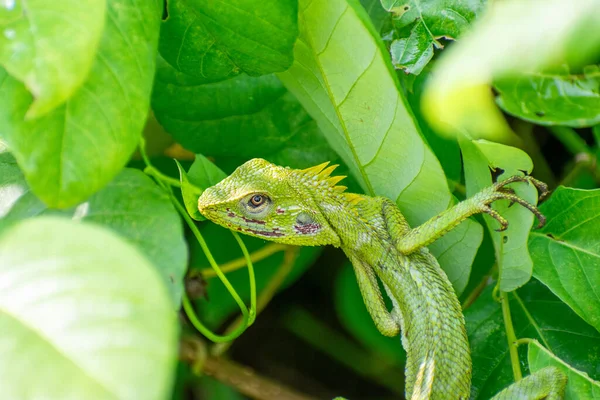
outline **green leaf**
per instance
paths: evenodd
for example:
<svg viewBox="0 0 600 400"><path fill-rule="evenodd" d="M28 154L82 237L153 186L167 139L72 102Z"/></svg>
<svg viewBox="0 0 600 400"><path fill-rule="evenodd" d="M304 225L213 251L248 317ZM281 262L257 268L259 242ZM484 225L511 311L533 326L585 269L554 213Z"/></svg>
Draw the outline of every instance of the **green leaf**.
<svg viewBox="0 0 600 400"><path fill-rule="evenodd" d="M558 368L567 375L568 379L564 400L595 399L600 399L600 382L592 380L586 373L577 370L571 367L555 356L542 346L536 341L528 344L528 361L532 373L536 372L545 367L549 366L553 366Z"/></svg>
<svg viewBox="0 0 600 400"><path fill-rule="evenodd" d="M453 0L381 0L382 6L388 11L393 12L395 19L395 25L399 28L409 26L417 22L422 23L432 42L436 42L438 38L456 39L481 12L485 4L485 0L469 0L465 1Z"/></svg>
<svg viewBox="0 0 600 400"><path fill-rule="evenodd" d="M596 221L600 215L600 190L584 190L558 187L548 201L539 208L547 218L547 223L540 231L532 232L529 239L529 246L535 265L533 274L566 303L583 319L600 331L600 292L598 288L600 280L600 271L597 266L600 259L600 244L597 239L600 235L600 228Z"/></svg>
<svg viewBox="0 0 600 400"><path fill-rule="evenodd" d="M499 93L495 102L506 112L519 118L541 125L564 125L578 128L591 126L600 123L600 71L598 66L588 66L581 75L571 75L568 70L557 73L535 73L523 75L517 78L508 78L496 80L493 85Z"/></svg>
<svg viewBox="0 0 600 400"><path fill-rule="evenodd" d="M333 148L341 157L367 194L385 196L396 202L411 224L419 224L448 207L452 200L440 164L422 138L406 100L403 95L385 49L361 5L352 0L300 1L300 36L295 48L295 62L288 71L279 75L286 86L299 100L315 120ZM474 244L481 243L481 231L468 226L475 222L469 221L457 228L461 238L471 231L466 241L442 245L445 249L453 245L467 254ZM475 257L473 252L467 265L443 265L449 275L463 274ZM448 243L449 237L440 240ZM464 287L457 286L459 293Z"/></svg>
<svg viewBox="0 0 600 400"><path fill-rule="evenodd" d="M483 216L492 238L496 251L500 274L499 280L500 289L505 292L512 291L526 283L531 278L533 265L527 246L527 238L533 222L534 217L532 213L524 207L517 205L511 206L507 200L493 202L492 208L499 212L509 223L508 229L502 232L497 232L499 225L495 219L487 215ZM462 135L459 140L463 154L467 191L467 195L471 197L482 189L492 185L492 179L489 169L505 171L497 178L499 182L515 175L522 175L524 171L531 173L533 166L531 159L524 151L516 148L483 140L471 140ZM523 184L510 185L518 196L533 204L537 203L537 193L534 187Z"/></svg>
<svg viewBox="0 0 600 400"><path fill-rule="evenodd" d="M202 189L205 189L216 184L222 180L227 176L222 170L204 156L201 154L196 154L195 159L188 172L188 177L193 184ZM196 200L196 206L197 204L197 198Z"/></svg>
<svg viewBox="0 0 600 400"><path fill-rule="evenodd" d="M516 138L495 103L490 87L493 80L540 71L565 63L575 66L593 62L600 49L600 30L597 22L600 18L600 10L596 0L550 0L542 2L524 2L520 0L506 0L489 7L487 12L460 41L445 53L436 64L433 77L429 82L423 101L423 111L436 130L454 137L459 132L465 132L474 138L485 138L496 141L510 141Z"/></svg>
<svg viewBox="0 0 600 400"><path fill-rule="evenodd" d="M419 75L432 58L434 53L433 48L434 43L424 23L420 21L412 28L409 38L403 38L393 41L391 45L390 50L394 67L398 69L403 69L406 73L410 73L415 75Z"/></svg>
<svg viewBox="0 0 600 400"><path fill-rule="evenodd" d="M224 80L243 72L253 77L286 70L293 61L293 46L297 36L297 0L242 0L231 3L220 0L180 0L167 2L169 18L163 23L160 41L160 53L168 63L179 71L199 78L204 83Z"/></svg>
<svg viewBox="0 0 600 400"><path fill-rule="evenodd" d="M12 227L0 237L0 346L3 356L0 362L0 385L6 398L23 400L45 398L78 399L164 399L170 394L175 364L178 334L175 313L166 291L155 270L139 252L105 229L60 218L41 217L24 221ZM35 379L31 379L32 370L38 371Z"/></svg>
<svg viewBox="0 0 600 400"><path fill-rule="evenodd" d="M434 53L434 48L443 48L442 44L437 40L441 38L455 39L468 28L470 24L483 9L484 0L471 0L467 1L445 0L426 1L418 0L381 0L383 7L394 14L394 24L399 32L404 28L411 27L409 36L398 39L393 41L390 49L393 62L395 68L402 69L407 73L418 75L432 58Z"/></svg>
<svg viewBox="0 0 600 400"><path fill-rule="evenodd" d="M126 168L108 185L74 210L74 218L79 218L87 222L93 222L112 229L136 247L150 260L161 275L163 283L168 289L174 308L180 308L183 287L183 278L186 272L188 255L181 221L167 194L154 183L149 177L139 170Z"/></svg>
<svg viewBox="0 0 600 400"><path fill-rule="evenodd" d="M198 79L182 74L163 64L160 68L153 97L153 108L157 118L165 128L182 146L193 152L216 156L228 156L251 157L264 156L284 147L289 139L300 129L311 120L294 97L286 90L275 76L267 75L256 78L243 75L225 81L209 84L202 84Z"/></svg>
<svg viewBox="0 0 600 400"><path fill-rule="evenodd" d="M518 338L529 337L540 341L558 357L573 368L589 373L596 380L600 375L598 364L598 351L600 351L600 333L577 316L572 310L549 291L546 287L536 280L531 280L527 285L515 292L509 294L511 312L515 331ZM501 307L492 297L492 286L486 289L472 306L465 311L467 326L473 361L472 399L488 399L513 381L513 377ZM525 365L525 352L521 352L522 365Z"/></svg>
<svg viewBox="0 0 600 400"><path fill-rule="evenodd" d="M0 64L14 77L24 83L35 99L27 112L27 118L36 118L50 111L63 103L75 93L83 83L92 67L105 22L106 0L91 0L85 1L71 0L50 2L42 0L12 0L4 2L4 6L0 9Z"/></svg>
<svg viewBox="0 0 600 400"><path fill-rule="evenodd" d="M598 361L598 355L600 351L600 333L582 319L566 304L557 297L545 286L533 278L524 288L510 294L512 312L516 319L517 337L529 337L538 340L558 357L576 369L587 372L597 381L600 377L600 371ZM519 334L519 329L527 329L527 333Z"/></svg>
<svg viewBox="0 0 600 400"><path fill-rule="evenodd" d="M195 159L187 173L180 164L176 161L180 174L180 180L182 185L181 189L185 207L192 218L198 221L202 221L207 219L198 211L198 199L204 189L214 185L226 177L226 174L214 164L201 154L196 154Z"/></svg>
<svg viewBox="0 0 600 400"><path fill-rule="evenodd" d="M22 84L10 77L0 67L0 130L23 171L33 191L49 206L64 208L80 203L111 181L127 162L137 144L147 115L153 76L162 1L136 0L132 2L123 0L109 0L107 4L107 21L94 64L87 80L65 104L55 109L43 117L33 120L25 120L25 114L31 103L31 96Z"/></svg>
<svg viewBox="0 0 600 400"><path fill-rule="evenodd" d="M187 266L187 249L184 239L181 221L167 194L162 190L147 176L138 170L125 169L109 184L77 207L62 211L49 210L28 188L24 180L18 181L20 172L13 162L11 171L7 171L11 166L11 156L4 152L0 157L0 172L10 172L10 175L0 175L0 208L7 212L1 221L5 224L41 214L59 215L76 219L93 222L108 228L119 234L145 254L162 276L164 284L169 290L174 307L179 309L183 287L182 282ZM9 178L4 182L16 181L16 183L3 184L3 177Z"/></svg>

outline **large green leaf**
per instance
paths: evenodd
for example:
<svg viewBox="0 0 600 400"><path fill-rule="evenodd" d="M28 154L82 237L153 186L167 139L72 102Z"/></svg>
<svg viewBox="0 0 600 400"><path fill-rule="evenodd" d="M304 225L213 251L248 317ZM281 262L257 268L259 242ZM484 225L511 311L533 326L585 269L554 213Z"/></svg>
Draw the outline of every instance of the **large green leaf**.
<svg viewBox="0 0 600 400"><path fill-rule="evenodd" d="M493 240L500 272L500 289L504 291L511 291L525 284L531 278L533 265L527 246L527 238L533 222L534 217L532 213L524 207L517 205L511 206L507 200L492 203L492 208L499 212L509 223L508 230L498 233L499 224L493 217L483 215ZM483 140L474 140L461 136L459 141L462 149L468 196L472 196L483 188L492 185L492 178L489 169L505 171L497 178L501 181L515 175L523 175L523 172L531 173L533 166L531 159L524 151L516 148ZM511 185L518 196L533 204L537 201L537 193L534 187L522 183Z"/></svg>
<svg viewBox="0 0 600 400"><path fill-rule="evenodd" d="M515 332L518 338L528 337L540 341L558 357L573 368L588 373L594 379L598 379L600 375L598 368L597 351L600 347L600 333L581 319L565 304L556 297L545 286L533 279L527 285L515 292L509 293L510 305ZM513 376L500 303L493 300L492 287L488 287L471 307L465 311L465 315L473 359L472 399L488 399L513 381ZM522 366L526 365L525 352L521 352Z"/></svg>
<svg viewBox="0 0 600 400"><path fill-rule="evenodd" d="M310 118L297 101L282 85L275 76L270 75L254 78L244 74L222 82L204 84L197 78L178 72L159 60L159 67L153 97L153 109L158 120L173 137L185 148L194 152L215 156L230 156L249 157L264 156L285 146L288 140L309 122Z"/></svg>
<svg viewBox="0 0 600 400"><path fill-rule="evenodd" d="M24 83L35 99L26 116L30 118L41 116L64 102L75 93L85 80L93 64L104 26L105 18L106 0L90 0L86 1L72 0L55 1L35 0L11 0L4 2L4 6L0 6L0 42L0 63L11 75Z"/></svg>
<svg viewBox="0 0 600 400"><path fill-rule="evenodd" d="M383 7L394 14L394 24L399 30L410 27L410 33L392 42L390 50L395 68L404 69L406 73L419 74L433 56L434 48L443 48L442 44L437 40L441 38L455 39L468 28L471 22L481 13L485 0L470 0L466 1L450 0L381 0Z"/></svg>
<svg viewBox="0 0 600 400"><path fill-rule="evenodd" d="M187 251L181 221L168 196L148 177L138 170L125 169L103 189L90 197L88 201L74 208L62 211L48 210L45 206L28 188L17 166L11 162L10 154L3 152L0 156L0 172L7 174L0 176L0 216L4 217L1 225L42 214L60 215L80 220L93 222L113 230L139 249L152 263L162 276L164 284L169 290L174 308L179 308L183 287L182 282L187 264Z"/></svg>
<svg viewBox="0 0 600 400"><path fill-rule="evenodd" d="M544 348L537 342L531 342L528 346L528 360L532 373L548 366L553 366L558 368L568 376L568 384L565 393L564 400L573 400L586 399L595 400L600 399L600 382L593 380L586 374L571 367L553 355Z"/></svg>
<svg viewBox="0 0 600 400"><path fill-rule="evenodd" d="M0 130L23 171L32 189L44 202L53 207L68 207L79 203L111 181L124 166L137 144L147 115L153 76L162 2L158 0L109 0L107 4L107 21L93 66L87 80L66 103L43 117L33 120L25 120L25 114L32 101L31 96L22 84L9 76L0 67Z"/></svg>
<svg viewBox="0 0 600 400"><path fill-rule="evenodd" d="M126 168L103 189L92 196L89 201L77 207L74 212L75 217L107 227L118 233L130 243L136 246L154 265L161 275L164 285L168 288L174 307L179 309L183 287L183 279L187 266L187 249L183 234L181 219L174 208L168 195L140 170Z"/></svg>
<svg viewBox="0 0 600 400"><path fill-rule="evenodd" d="M300 101L315 120L333 148L337 151L367 194L386 196L396 202L411 224L419 224L448 207L452 200L440 164L422 138L406 100L399 89L399 84L384 47L361 5L353 0L315 0L300 2L299 28L300 36L295 48L295 62L288 71L279 75L286 86ZM442 263L449 276L460 276L470 266L482 237L481 230L468 221L458 228L455 235L442 238L439 245L444 249L452 248L461 258L459 263ZM455 281L457 291L461 291L465 286Z"/></svg>
<svg viewBox="0 0 600 400"><path fill-rule="evenodd" d="M179 71L198 77L204 83L227 79L242 72L254 76L283 71L289 67L293 59L292 53L297 34L297 0L240 0L233 3L220 0L176 0L167 2L169 18L162 25L160 43L160 53L168 63Z"/></svg>
<svg viewBox="0 0 600 400"><path fill-rule="evenodd" d="M177 335L176 316L159 276L146 259L132 247L107 230L82 223L54 217L42 217L24 221L4 232L0 239L0 350L3 355L0 361L0 384L4 398L22 400L47 398L74 399L164 399L170 394L176 358Z"/></svg>
<svg viewBox="0 0 600 400"><path fill-rule="evenodd" d="M598 267L600 260L600 225L596 222L600 216L600 190L584 190L559 187L547 202L540 207L548 219L547 225L539 231L530 233L529 244L534 262L534 276L545 284L583 319L600 331L600 271Z"/></svg>
<svg viewBox="0 0 600 400"><path fill-rule="evenodd" d="M478 19L472 30L442 56L436 66L435 73L429 83L423 101L424 113L437 130L452 135L465 131L475 138L481 137L499 141L515 140L512 132L495 103L490 86L493 80L505 77L513 77L546 70L566 62L575 66L595 61L600 50L600 9L596 0L572 0L568 2L561 0L533 1L508 0L494 3L485 15Z"/></svg>
<svg viewBox="0 0 600 400"><path fill-rule="evenodd" d="M496 98L497 104L505 111L522 119L541 125L563 125L575 127L587 127L600 123L600 71L598 66L588 66L581 75L571 75L568 70L554 73L534 73L521 76L517 78L508 78L496 80L494 85L499 94Z"/></svg>

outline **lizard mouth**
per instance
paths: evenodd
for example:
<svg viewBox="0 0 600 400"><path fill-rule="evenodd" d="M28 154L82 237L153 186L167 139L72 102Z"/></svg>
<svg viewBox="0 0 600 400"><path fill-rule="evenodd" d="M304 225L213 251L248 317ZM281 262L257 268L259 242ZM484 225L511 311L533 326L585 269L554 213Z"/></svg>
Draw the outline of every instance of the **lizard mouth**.
<svg viewBox="0 0 600 400"><path fill-rule="evenodd" d="M215 190L211 187L202 192L202 193L198 199L197 207L201 214L206 215L210 214L215 205L219 203L218 194Z"/></svg>

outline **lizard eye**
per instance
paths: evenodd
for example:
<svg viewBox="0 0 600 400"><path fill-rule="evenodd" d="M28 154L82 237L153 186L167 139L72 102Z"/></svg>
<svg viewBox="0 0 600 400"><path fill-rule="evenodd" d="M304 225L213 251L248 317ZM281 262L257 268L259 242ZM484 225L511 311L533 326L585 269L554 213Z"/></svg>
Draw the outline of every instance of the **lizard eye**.
<svg viewBox="0 0 600 400"><path fill-rule="evenodd" d="M243 199L241 204L246 211L254 216L261 215L269 212L271 208L272 201L270 197L264 194L260 193L254 193L249 195Z"/></svg>
<svg viewBox="0 0 600 400"><path fill-rule="evenodd" d="M266 199L266 196L258 194L254 194L249 200L248 204L252 207L258 207L264 203L265 203Z"/></svg>

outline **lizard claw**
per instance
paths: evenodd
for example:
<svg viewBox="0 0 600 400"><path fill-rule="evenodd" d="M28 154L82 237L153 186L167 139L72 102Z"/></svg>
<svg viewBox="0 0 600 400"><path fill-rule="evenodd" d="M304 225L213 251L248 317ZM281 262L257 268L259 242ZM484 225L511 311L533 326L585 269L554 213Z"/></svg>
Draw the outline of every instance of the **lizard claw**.
<svg viewBox="0 0 600 400"><path fill-rule="evenodd" d="M528 184L532 184L538 192L538 202L540 202L547 197L550 192L546 184L528 175L520 176L522 175L515 175L503 181L494 184L496 191L509 191L514 194L514 189L504 187L507 185L516 182L523 182Z"/></svg>
<svg viewBox="0 0 600 400"><path fill-rule="evenodd" d="M486 207L482 211L488 214L499 222L501 226L500 228L496 229L497 232L501 232L506 230L508 227L508 221L503 217L496 211L490 207L486 205Z"/></svg>
<svg viewBox="0 0 600 400"><path fill-rule="evenodd" d="M545 225L546 220L545 216L541 213L537 207L518 197L513 189L506 187L506 185L517 182L522 182L534 185L534 186L538 192L538 201L542 200L550 193L546 184L528 175L523 176L517 175L500 182L495 183L493 187L494 191L497 195L494 200L499 199L506 199L510 201L510 206L517 203L528 209L530 211L535 215L539 222L535 229L539 229ZM508 226L508 222L502 217L489 207L487 207L490 211L484 208L484 211L500 222L501 226L497 231L502 231L506 230Z"/></svg>

